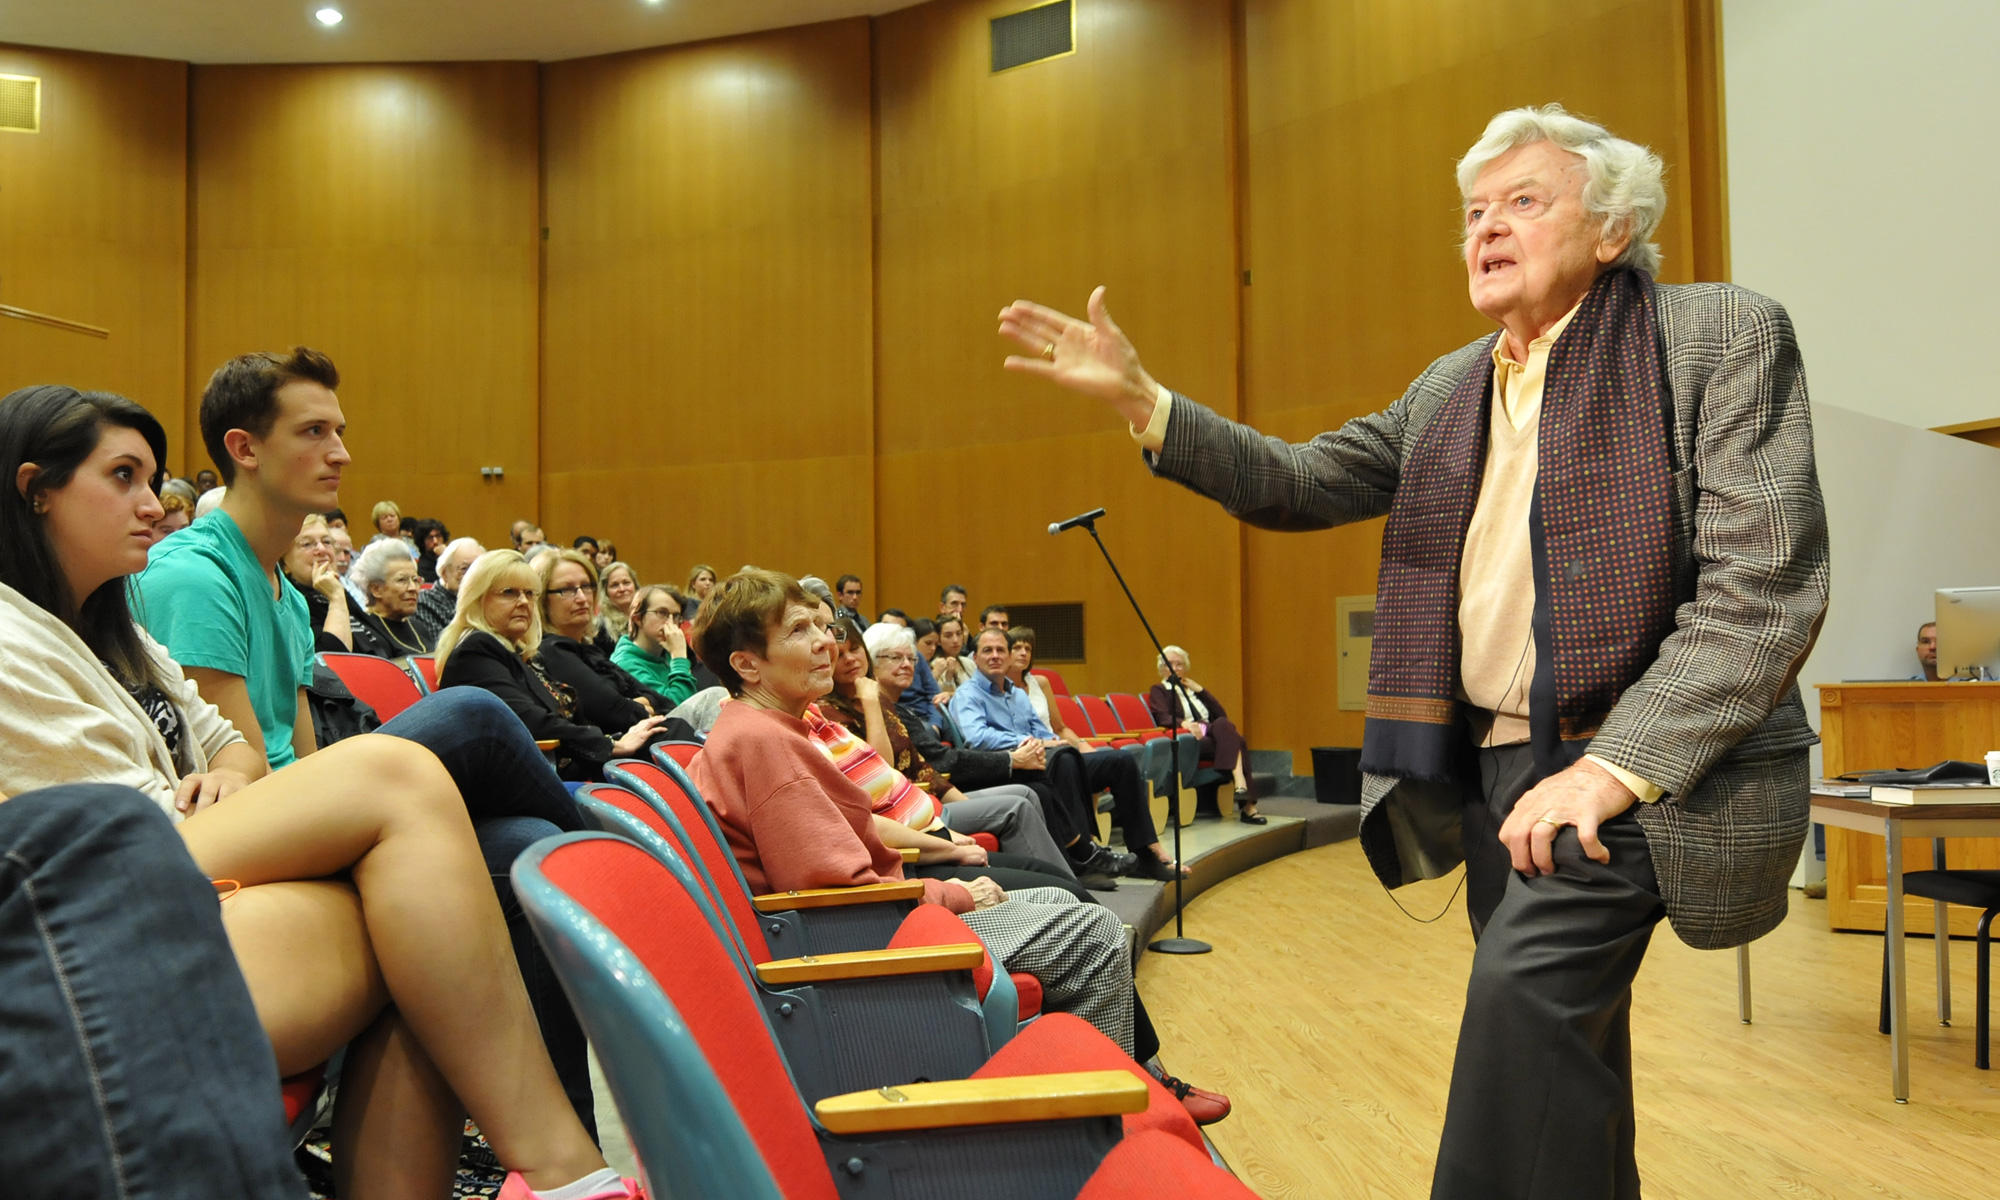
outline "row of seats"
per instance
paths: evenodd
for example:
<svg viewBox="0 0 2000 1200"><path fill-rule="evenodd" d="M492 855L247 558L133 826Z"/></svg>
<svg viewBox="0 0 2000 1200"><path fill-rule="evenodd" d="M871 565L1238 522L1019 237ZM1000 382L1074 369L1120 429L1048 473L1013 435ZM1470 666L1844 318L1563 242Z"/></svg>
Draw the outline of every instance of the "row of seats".
<svg viewBox="0 0 2000 1200"><path fill-rule="evenodd" d="M1209 1161L1200 1135L1180 1103L1116 1045L1077 1017L1041 1013L1039 981L999 971L974 932L945 908L920 904L920 881L754 897L682 765L699 747L656 746L654 762L619 760L579 797L606 832L562 835L533 847L513 868L515 888L591 1039L656 1197L731 1195L761 1200L948 1193L956 1197L1134 1200L1170 1189L1192 1197L1236 1200L1252 1194Z"/></svg>

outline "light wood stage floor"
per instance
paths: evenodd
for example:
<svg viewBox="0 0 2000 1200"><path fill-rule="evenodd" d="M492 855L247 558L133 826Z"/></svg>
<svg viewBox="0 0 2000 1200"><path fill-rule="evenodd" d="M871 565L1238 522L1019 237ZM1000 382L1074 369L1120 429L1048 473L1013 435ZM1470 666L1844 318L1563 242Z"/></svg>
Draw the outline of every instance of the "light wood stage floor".
<svg viewBox="0 0 2000 1200"><path fill-rule="evenodd" d="M1953 942L1953 1027L1936 1025L1932 942L1910 940L1911 1103L1897 1106L1889 1096L1887 1037L1876 1033L1880 937L1828 932L1825 901L1802 900L1795 890L1788 922L1752 946L1754 1025L1737 1021L1734 955L1691 950L1661 923L1635 987L1634 1034L1639 1163L1648 1198L1869 1197L1952 1200L2000 1195L2000 1073L1973 1069L1972 944ZM1403 916L1367 870L1358 842L1349 841L1285 857L1216 886L1187 909L1187 933L1215 944L1215 953L1187 958L1144 953L1138 978L1173 1073L1233 1096L1235 1114L1207 1131L1220 1153L1263 1198L1417 1198L1427 1196L1472 948L1461 895L1441 920L1424 926ZM1456 881L1454 877L1402 889L1395 897L1420 918L1437 914Z"/></svg>

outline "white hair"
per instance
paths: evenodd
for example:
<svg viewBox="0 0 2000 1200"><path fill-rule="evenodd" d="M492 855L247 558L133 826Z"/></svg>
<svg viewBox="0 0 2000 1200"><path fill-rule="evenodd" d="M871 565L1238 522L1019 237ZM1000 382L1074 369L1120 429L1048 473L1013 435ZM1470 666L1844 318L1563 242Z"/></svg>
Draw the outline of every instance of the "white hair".
<svg viewBox="0 0 2000 1200"><path fill-rule="evenodd" d="M1457 180L1462 198L1469 198L1477 178L1491 163L1516 148L1546 141L1583 159L1590 175L1581 195L1587 213L1604 218L1601 236L1609 240L1628 233L1631 240L1613 266L1634 268L1656 276L1662 259L1658 245L1650 240L1663 216L1667 201L1662 159L1647 147L1616 137L1602 126L1568 113L1560 104L1510 109L1493 117L1480 138L1457 163Z"/></svg>
<svg viewBox="0 0 2000 1200"><path fill-rule="evenodd" d="M227 489L223 486L217 486L201 494L195 504L194 519L199 519L220 506L224 498Z"/></svg>
<svg viewBox="0 0 2000 1200"><path fill-rule="evenodd" d="M454 555L465 549L474 550L474 557L484 553L484 547L473 537L460 537L449 542L438 554L435 559L441 579L443 565L451 561ZM469 571L470 562L466 566Z"/></svg>
<svg viewBox="0 0 2000 1200"><path fill-rule="evenodd" d="M1164 675L1167 667L1166 654L1180 654L1182 662L1191 667L1191 658L1184 649L1176 645L1170 644L1164 647L1161 654L1156 657L1156 669Z"/></svg>
<svg viewBox="0 0 2000 1200"><path fill-rule="evenodd" d="M910 628L887 622L877 622L864 631L863 639L871 656L878 656L885 650L915 650L915 635Z"/></svg>
<svg viewBox="0 0 2000 1200"><path fill-rule="evenodd" d="M415 555L409 546L398 538L386 538L370 542L360 553L350 567L350 572L364 589L385 583L391 566L398 562L415 561Z"/></svg>

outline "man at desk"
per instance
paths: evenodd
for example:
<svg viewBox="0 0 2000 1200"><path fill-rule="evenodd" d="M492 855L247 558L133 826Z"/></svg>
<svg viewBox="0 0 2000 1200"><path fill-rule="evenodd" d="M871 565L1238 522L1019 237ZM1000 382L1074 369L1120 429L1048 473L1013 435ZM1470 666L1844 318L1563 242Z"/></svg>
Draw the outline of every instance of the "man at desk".
<svg viewBox="0 0 2000 1200"><path fill-rule="evenodd" d="M1910 679L1931 682L1941 681L1937 668L1937 627L1935 622L1926 622L1918 629L1916 643L1916 655L1923 672Z"/></svg>

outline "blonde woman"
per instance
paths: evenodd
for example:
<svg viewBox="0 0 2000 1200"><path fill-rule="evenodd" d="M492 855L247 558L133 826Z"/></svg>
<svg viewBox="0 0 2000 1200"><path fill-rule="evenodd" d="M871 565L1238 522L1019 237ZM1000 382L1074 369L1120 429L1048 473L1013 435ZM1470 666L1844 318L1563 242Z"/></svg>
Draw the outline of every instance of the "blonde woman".
<svg viewBox="0 0 2000 1200"><path fill-rule="evenodd" d="M386 538L401 538L401 514L399 506L393 501L384 500L377 503L371 513L371 522L377 532L371 540Z"/></svg>
<svg viewBox="0 0 2000 1200"><path fill-rule="evenodd" d="M600 728L577 719L574 692L550 677L540 656L543 633L540 577L519 552L495 549L477 559L461 583L456 614L439 639L436 658L442 687L469 686L492 692L518 716L536 739L558 741L558 770L564 779L582 783L600 777L603 763L640 750L664 718L652 715L628 727L615 742Z"/></svg>
<svg viewBox="0 0 2000 1200"><path fill-rule="evenodd" d="M683 622L691 626L700 608L705 605L716 586L718 577L714 568L706 563L695 565L690 571L687 585L683 598Z"/></svg>
<svg viewBox="0 0 2000 1200"><path fill-rule="evenodd" d="M635 571L623 561L612 561L607 565L600 564L601 597L600 614L603 630L609 634L613 643L630 633L632 604L639 587Z"/></svg>
<svg viewBox="0 0 2000 1200"><path fill-rule="evenodd" d="M570 689L575 701L575 717L604 730L625 730L654 714L665 714L675 702L645 686L640 680L613 662L612 656L590 634L599 617L597 598L601 587L591 557L585 550L558 550L541 556L535 565L541 580L543 631L539 659L548 678Z"/></svg>

